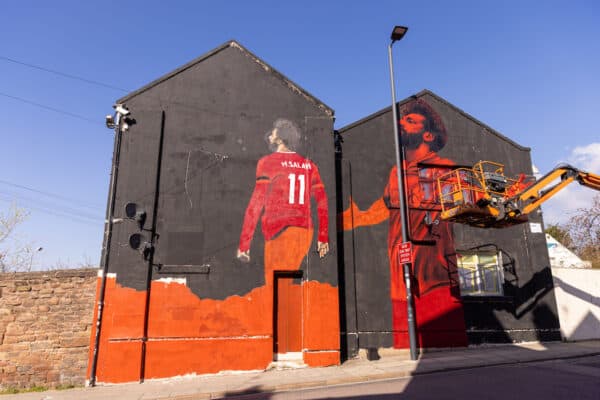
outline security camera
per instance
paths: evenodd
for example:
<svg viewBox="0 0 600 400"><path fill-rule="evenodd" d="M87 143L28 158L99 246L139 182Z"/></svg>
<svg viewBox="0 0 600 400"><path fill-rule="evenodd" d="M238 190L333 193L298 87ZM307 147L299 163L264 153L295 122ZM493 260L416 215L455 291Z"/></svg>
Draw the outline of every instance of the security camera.
<svg viewBox="0 0 600 400"><path fill-rule="evenodd" d="M114 129L116 125L114 119L115 118L111 115L106 115L105 120L106 127L110 129Z"/></svg>
<svg viewBox="0 0 600 400"><path fill-rule="evenodd" d="M114 106L114 107L117 113L121 114L123 116L129 115L130 113L131 112L127 109L121 104L118 104Z"/></svg>

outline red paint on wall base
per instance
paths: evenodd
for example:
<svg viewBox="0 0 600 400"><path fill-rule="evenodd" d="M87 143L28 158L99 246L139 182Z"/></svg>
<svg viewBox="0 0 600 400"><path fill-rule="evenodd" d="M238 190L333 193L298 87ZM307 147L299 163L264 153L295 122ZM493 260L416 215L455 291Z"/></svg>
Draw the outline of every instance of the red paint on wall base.
<svg viewBox="0 0 600 400"><path fill-rule="evenodd" d="M97 382L121 383L125 382L138 381L141 375L141 356L142 344L141 340L137 339L138 340L117 342L107 340L103 340L100 345L97 372Z"/></svg>
<svg viewBox="0 0 600 400"><path fill-rule="evenodd" d="M141 357L145 293L117 285L115 278L107 278L106 283L104 304L96 374L97 382L108 382L117 383L135 381L139 380L141 375ZM94 326L91 333L90 360L88 364L88 378L89 378L96 327ZM98 281L97 298L99 291L101 277ZM98 311L96 306L94 314L96 321Z"/></svg>
<svg viewBox="0 0 600 400"><path fill-rule="evenodd" d="M339 311L338 288L330 285L313 281L304 282L303 289L303 302L304 324L303 345L305 350L334 350L338 351L338 359L337 364L339 364L340 334L339 333Z"/></svg>
<svg viewBox="0 0 600 400"><path fill-rule="evenodd" d="M415 311L418 340L418 346L423 348L448 347L463 347L468 345L462 305L452 294L450 285L435 289L420 297L414 296ZM405 300L392 300L394 348L409 348L409 342L407 324L407 304Z"/></svg>
<svg viewBox="0 0 600 400"><path fill-rule="evenodd" d="M225 370L261 370L266 368L272 360L272 340L268 338L242 338L238 339L219 339L179 340L175 339L165 340L152 340L148 342L147 349L145 379L178 376L193 373L201 374L214 373Z"/></svg>
<svg viewBox="0 0 600 400"><path fill-rule="evenodd" d="M340 361L340 351L324 351L322 352L306 352L303 354L304 362L311 367L324 367L328 366L339 365Z"/></svg>
<svg viewBox="0 0 600 400"><path fill-rule="evenodd" d="M142 379L171 377L176 375L214 373L225 370L250 370L265 369L273 359L273 288L266 286L256 288L243 296L232 296L223 300L199 299L184 283L156 281L152 282L144 369L142 369L143 331L146 292L120 286L113 277L107 279L97 370L97 381L114 383L136 381ZM302 348L305 363L311 366L321 366L339 364L339 336L338 289L330 285L309 280L296 287L301 297ZM90 361L92 356L95 331L91 333Z"/></svg>

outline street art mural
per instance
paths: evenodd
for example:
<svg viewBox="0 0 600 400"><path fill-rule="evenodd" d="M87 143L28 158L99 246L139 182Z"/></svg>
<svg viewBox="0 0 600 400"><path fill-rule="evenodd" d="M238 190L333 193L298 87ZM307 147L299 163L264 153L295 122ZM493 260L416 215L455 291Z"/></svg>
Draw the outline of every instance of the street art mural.
<svg viewBox="0 0 600 400"><path fill-rule="evenodd" d="M253 190L228 201L244 202L244 197L249 199L245 211L236 223L239 240L235 250L217 264L223 267L213 273L221 273L230 283L250 275L254 286L237 294L219 297L197 294L199 284L210 284L210 274L198 282L192 266L182 266L187 273L178 278L157 276L146 291L140 291L120 284L112 278L108 280L97 376L104 382L122 382L145 378L154 378L193 373L211 373L233 369L265 369L273 361L295 362L299 365L320 366L339 364L340 360L339 343L338 292L336 285L308 278L310 246L318 256L311 262L322 269L330 249L328 200L325 187L316 163L294 151L300 142L308 139L294 122L287 119L276 119L261 145L272 152L258 160ZM190 212L189 219L197 218L197 209L180 209L172 212ZM264 249L263 253L250 254L250 247ZM253 134L251 140L262 142L262 134ZM257 263L264 279L255 276ZM160 267L158 254L151 262ZM212 212L218 212L221 204L215 204ZM183 187L180 196L189 196ZM167 156L166 165L173 165ZM217 293L220 287L210 287ZM251 247L253 241L260 242Z"/></svg>
<svg viewBox="0 0 600 400"><path fill-rule="evenodd" d="M402 238L398 183L396 165L391 169L387 184L382 195L365 210L360 210L351 198L350 207L342 213L344 231L364 226L372 226L388 220L388 237L387 244L390 273L390 294L392 305L392 322L395 347L408 347L407 324L407 307L406 292L402 269L398 256L399 244L409 240L413 242L413 289L417 327L421 347L464 346L467 342L458 286L455 251L451 223L438 220L440 209L436 185L436 178L449 171L455 163L449 159L441 157L438 153L447 143L447 131L441 118L429 104L420 98L403 105L400 111L399 129L405 153L405 162L404 166L408 213L409 238Z"/></svg>
<svg viewBox="0 0 600 400"><path fill-rule="evenodd" d="M89 374L101 382L123 382L190 374L216 373L220 371L265 369L276 360L308 366L336 365L340 363L340 327L335 246L328 235L336 217L329 212L335 203L325 190L335 187L332 135L334 111L304 91L233 40L117 101L135 122L120 132L122 140L115 142L114 211L110 243L105 237L106 262L99 274L97 324L91 337ZM144 218L127 217L125 210L132 203ZM129 237L140 237L140 246L130 247ZM95 344L96 330L100 341Z"/></svg>
<svg viewBox="0 0 600 400"><path fill-rule="evenodd" d="M311 215L311 198L315 198L317 203L318 227L318 253L321 258L325 256L329 250L328 227L328 213L327 196L316 165L294 151L301 140L300 130L294 123L286 119L279 119L274 122L273 127L264 137L273 153L259 160L256 171L256 185L245 214L237 258L246 263L250 260L249 248L259 218L262 214L261 224L263 235L266 241L265 248L265 281L267 285L273 281L273 270L297 270L307 253L312 242L313 231Z"/></svg>
<svg viewBox="0 0 600 400"><path fill-rule="evenodd" d="M329 252L327 195L317 167L313 162L295 152L302 138L300 130L292 121L285 119L277 119L264 137L272 153L260 159L257 164L255 186L245 213L237 256L239 260L245 263L250 262L250 246L259 218L264 239L264 270L266 291L274 293L274 307L276 321L274 351L277 357L285 353L299 353L302 348L302 310L299 300L302 296L301 285L295 284L294 280L302 282L301 265L308 253L313 240L314 231L311 214L311 200L315 199L317 208L318 232L317 251L321 259ZM319 290L319 284L315 282L314 290ZM263 317L269 319L268 314Z"/></svg>
<svg viewBox="0 0 600 400"><path fill-rule="evenodd" d="M298 365L323 366L339 364L341 357L354 357L361 348L408 347L405 288L398 256L398 244L410 239L414 248L413 281L418 343L421 347L463 346L488 340L492 330L499 341L530 340L557 332L557 319L545 318L538 331L532 328L534 308L512 316L516 297L523 304L551 281L547 276L535 277L547 258L545 240L515 229L502 234L439 222L440 207L435 188L436 178L459 165L473 165L484 154L515 171L526 171L531 164L529 149L519 146L426 90L401 102L399 126L406 151L404 164L410 237L402 239L397 181L390 148L391 109L385 109L334 132L334 111L236 42L230 41L117 101L127 111L127 129L116 129L109 207L90 348L90 380L101 382L124 382L181 375L268 368L273 361L295 361ZM491 244L512 257L511 283L504 282L506 296L489 301L460 299L455 248L468 250ZM548 295L544 304L551 315L557 307ZM135 204L133 216L126 209ZM130 246L135 236L139 246Z"/></svg>

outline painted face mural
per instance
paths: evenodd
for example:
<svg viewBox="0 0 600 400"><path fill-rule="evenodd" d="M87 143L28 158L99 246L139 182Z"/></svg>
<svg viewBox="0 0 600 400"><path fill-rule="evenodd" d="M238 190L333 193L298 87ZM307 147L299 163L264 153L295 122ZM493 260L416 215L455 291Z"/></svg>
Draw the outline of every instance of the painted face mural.
<svg viewBox="0 0 600 400"><path fill-rule="evenodd" d="M409 238L403 238L396 165L391 169L384 192L367 210L360 210L352 200L349 208L342 214L344 230L377 224L388 220L388 238L387 245L390 268L390 291L395 347L407 347L406 291L401 264L398 259L398 248L402 242L410 240L413 244L413 266L415 305L421 345L430 347L441 346L466 345L466 340L463 316L460 304L454 297L456 267L454 243L451 224L439 220L440 206L437 197L436 178L452 169L454 162L437 154L444 147L447 138L446 129L440 117L431 106L419 98L404 105L398 123L405 154L404 168L408 209ZM458 332L454 338L450 332Z"/></svg>
<svg viewBox="0 0 600 400"><path fill-rule="evenodd" d="M425 132L425 125L426 119L422 114L410 113L402 117L399 122L402 144L408 149L417 149L424 141L423 135Z"/></svg>

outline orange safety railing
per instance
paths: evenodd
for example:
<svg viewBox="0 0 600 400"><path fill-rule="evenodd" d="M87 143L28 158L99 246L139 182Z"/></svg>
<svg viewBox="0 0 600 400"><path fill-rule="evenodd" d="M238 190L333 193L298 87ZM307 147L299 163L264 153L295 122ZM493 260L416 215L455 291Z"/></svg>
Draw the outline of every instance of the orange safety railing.
<svg viewBox="0 0 600 400"><path fill-rule="evenodd" d="M443 211L459 206L468 207L476 207L481 204L481 200L502 199L506 199L514 196L530 185L535 181L535 177L529 177L522 174L516 179L507 178L504 173L504 166L498 163L487 161L480 161L471 168L458 168L439 177L437 183L437 187L440 201Z"/></svg>

